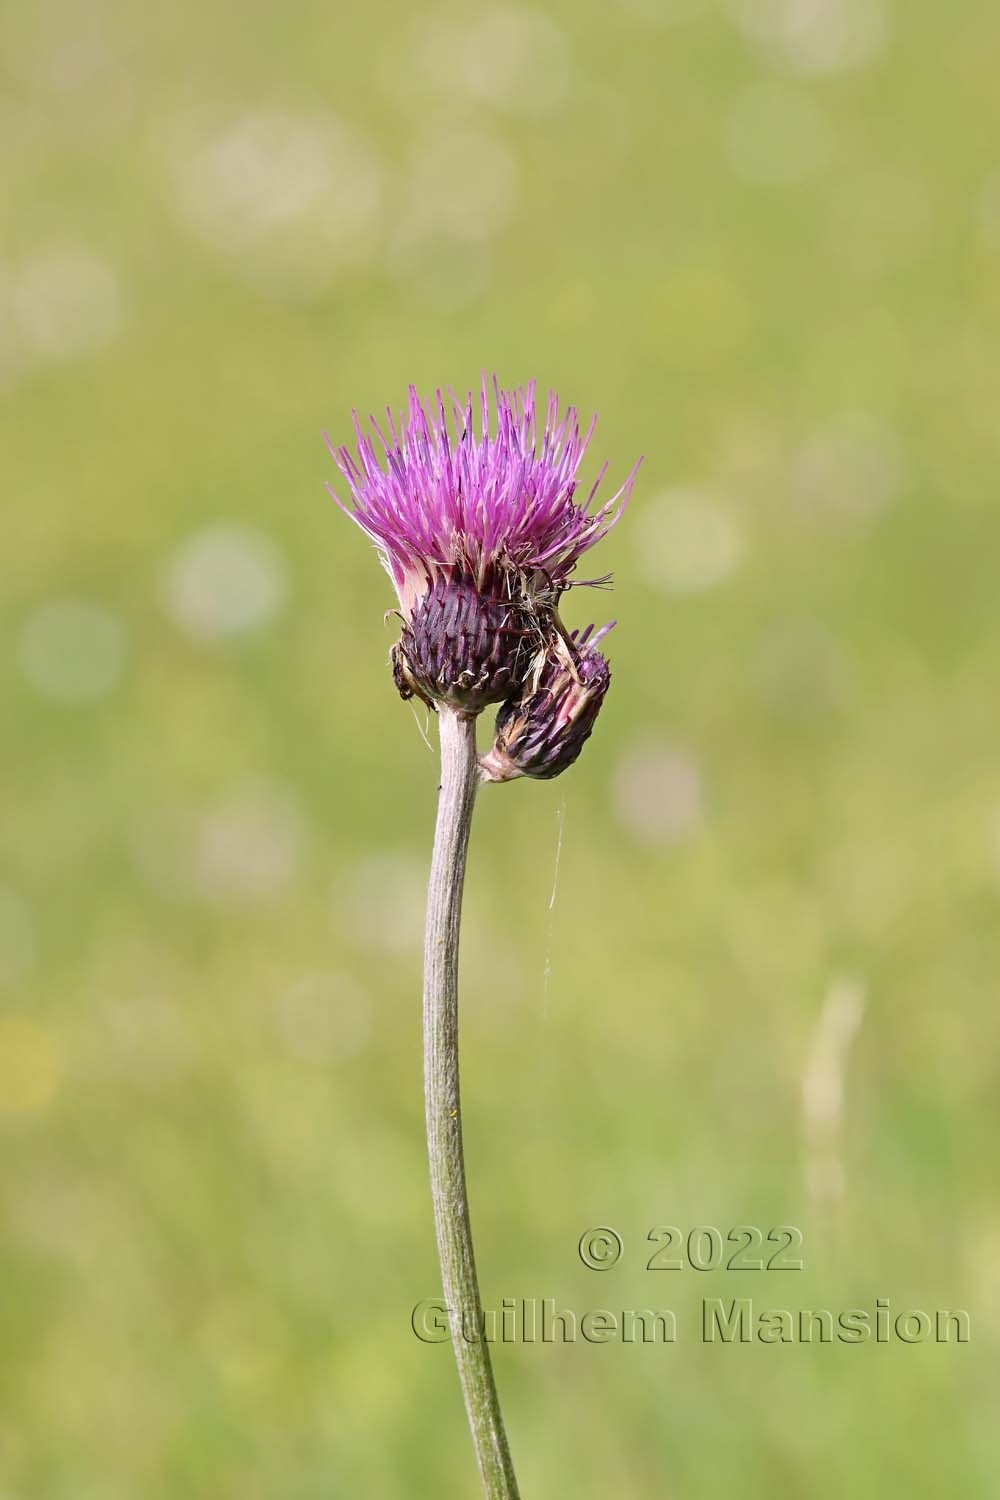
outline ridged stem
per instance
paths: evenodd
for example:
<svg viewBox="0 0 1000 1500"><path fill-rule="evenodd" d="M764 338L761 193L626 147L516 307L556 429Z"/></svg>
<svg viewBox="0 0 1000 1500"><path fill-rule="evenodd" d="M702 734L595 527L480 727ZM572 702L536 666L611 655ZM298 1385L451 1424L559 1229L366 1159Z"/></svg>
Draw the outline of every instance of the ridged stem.
<svg viewBox="0 0 1000 1500"><path fill-rule="evenodd" d="M440 706L441 777L426 917L423 1010L425 1109L433 1209L444 1299L448 1309L451 1338L486 1500L518 1500L518 1490L502 1418L488 1346L483 1336L482 1310L474 1256L465 1177L459 1079L458 1016L458 964L462 895L472 812L479 778L476 755L475 719Z"/></svg>

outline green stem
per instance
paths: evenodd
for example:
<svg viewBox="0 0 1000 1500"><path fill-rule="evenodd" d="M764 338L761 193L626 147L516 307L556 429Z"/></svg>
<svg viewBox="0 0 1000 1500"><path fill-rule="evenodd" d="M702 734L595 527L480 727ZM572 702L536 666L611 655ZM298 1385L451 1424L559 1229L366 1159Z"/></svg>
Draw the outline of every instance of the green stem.
<svg viewBox="0 0 1000 1500"><path fill-rule="evenodd" d="M475 719L440 706L441 778L425 930L423 1021L426 1124L434 1216L443 1290L467 1415L487 1500L518 1500L518 1492L494 1379L488 1345L483 1336L482 1308L476 1272L465 1179L459 1085L457 976L462 895L472 810L479 777L476 755Z"/></svg>

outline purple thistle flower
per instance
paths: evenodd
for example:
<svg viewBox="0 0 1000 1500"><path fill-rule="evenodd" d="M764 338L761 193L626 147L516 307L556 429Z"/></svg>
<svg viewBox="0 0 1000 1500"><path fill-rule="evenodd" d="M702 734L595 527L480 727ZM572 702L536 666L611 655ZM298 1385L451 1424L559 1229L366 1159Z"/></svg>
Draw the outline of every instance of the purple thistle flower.
<svg viewBox="0 0 1000 1500"><path fill-rule="evenodd" d="M610 666L596 646L615 624L611 622L595 632L591 626L568 637L555 633L541 650L523 685L520 697L504 703L497 716L494 742L489 752L479 758L483 780L501 782L522 776L546 780L556 777L575 762L591 732L611 682Z"/></svg>
<svg viewBox="0 0 1000 1500"><path fill-rule="evenodd" d="M440 700L473 713L516 692L557 616L558 601L582 555L612 529L628 501L639 463L616 493L598 506L595 501L607 464L583 502L577 503L578 473L597 421L582 435L576 408L560 412L558 399L550 393L542 426L536 408L535 383L508 393L493 379L493 432L488 381L483 375L478 409L470 392L464 405L452 393L448 404L440 390L430 415L411 386L408 411L397 419L387 407L385 432L372 417L373 436L365 434L355 412L356 449L328 444L350 490L350 507L329 488L340 507L374 542L397 591L404 623L403 636L393 653L394 678L404 698L416 694L430 704Z"/></svg>
<svg viewBox="0 0 1000 1500"><path fill-rule="evenodd" d="M612 528L627 503L639 464L635 466L622 487L596 510L591 509L608 464L604 465L584 504L576 504L577 474L596 425L596 415L583 437L575 407L560 415L558 398L550 393L539 442L534 382L508 393L493 379L496 432L491 434L488 382L483 374L479 436L475 432L473 395L463 405L451 394L454 435L450 433L445 401L440 389L436 394L436 412L428 415L414 387L410 386L408 418L401 414L398 425L387 407L388 440L373 416L371 422L377 440L365 435L354 412L357 448L330 448L351 491L354 508L341 507L373 539L397 588L404 612L411 613L413 597L427 588L437 570L459 569L482 586L492 565L545 574L555 588L563 588L580 557Z"/></svg>

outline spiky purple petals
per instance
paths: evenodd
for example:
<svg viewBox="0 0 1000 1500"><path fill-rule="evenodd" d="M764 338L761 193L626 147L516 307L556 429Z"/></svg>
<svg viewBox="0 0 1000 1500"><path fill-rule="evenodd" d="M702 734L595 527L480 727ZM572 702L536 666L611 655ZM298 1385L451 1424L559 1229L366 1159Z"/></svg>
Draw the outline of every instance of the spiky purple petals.
<svg viewBox="0 0 1000 1500"><path fill-rule="evenodd" d="M429 413L411 385L407 412L396 419L387 407L385 432L371 417L372 434L365 434L355 413L356 448L330 448L351 492L351 506L341 506L374 542L397 589L405 616L439 573L458 568L482 586L490 568L544 575L556 591L564 589L581 556L613 527L629 499L638 463L617 493L595 508L596 493L607 468L606 464L584 502L577 504L578 472L594 430L596 416L583 435L575 407L560 413L558 398L550 393L542 423L536 408L535 383L506 392L493 377L491 414L490 387L484 374L477 404L470 392L463 404L452 394L447 404L440 390Z"/></svg>

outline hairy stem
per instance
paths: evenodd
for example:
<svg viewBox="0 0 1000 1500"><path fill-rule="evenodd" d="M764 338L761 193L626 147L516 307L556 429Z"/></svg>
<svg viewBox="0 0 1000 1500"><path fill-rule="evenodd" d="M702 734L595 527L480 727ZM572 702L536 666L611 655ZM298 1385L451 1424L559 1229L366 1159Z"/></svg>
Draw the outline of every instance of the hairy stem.
<svg viewBox="0 0 1000 1500"><path fill-rule="evenodd" d="M441 779L425 928L423 1020L426 1125L435 1226L444 1297L449 1313L451 1337L485 1494L489 1500L517 1500L518 1491L497 1395L488 1346L483 1336L481 1302L476 1271L465 1180L459 1083L457 976L462 895L471 819L478 780L474 719L440 706Z"/></svg>

